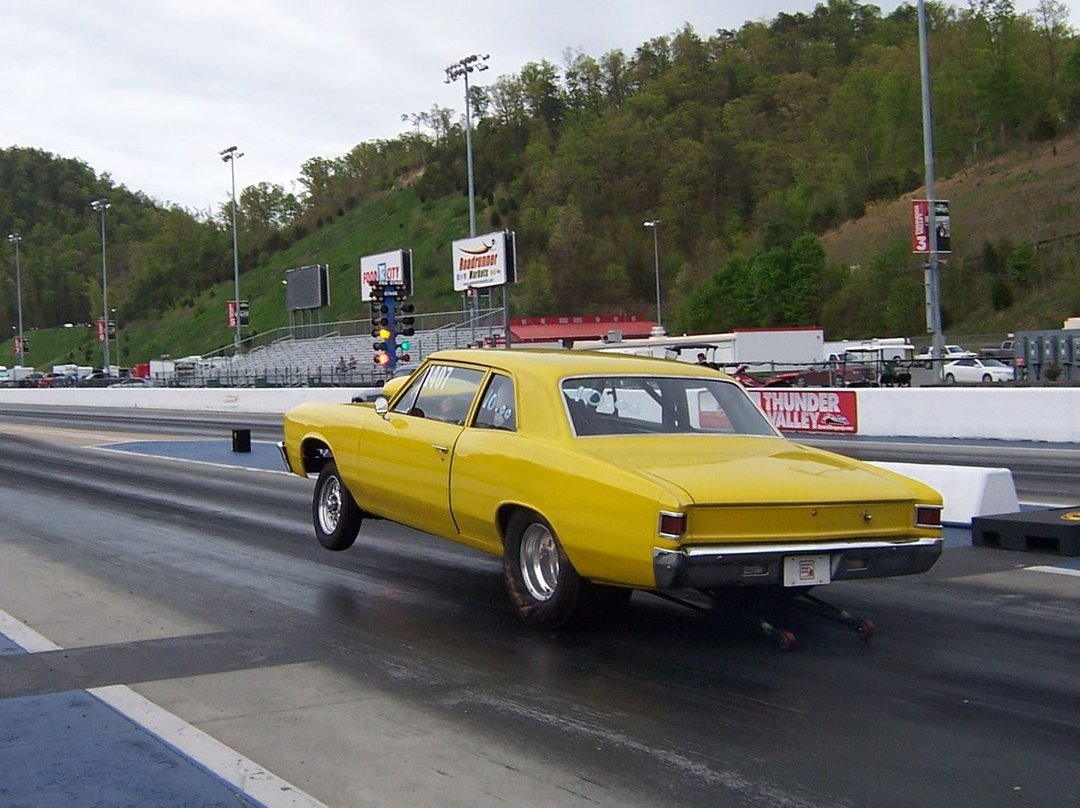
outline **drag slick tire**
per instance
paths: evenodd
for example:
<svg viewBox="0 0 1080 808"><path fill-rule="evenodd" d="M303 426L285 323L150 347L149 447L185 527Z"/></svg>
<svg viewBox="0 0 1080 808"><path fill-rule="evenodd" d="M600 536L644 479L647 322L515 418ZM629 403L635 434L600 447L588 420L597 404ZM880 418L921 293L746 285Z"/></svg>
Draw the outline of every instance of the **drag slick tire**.
<svg viewBox="0 0 1080 808"><path fill-rule="evenodd" d="M343 551L353 546L362 522L362 512L343 482L334 462L328 462L321 469L313 492L312 513L313 525L317 539L324 548L334 551Z"/></svg>
<svg viewBox="0 0 1080 808"><path fill-rule="evenodd" d="M506 532L503 563L505 587L517 615L525 622L538 628L549 629L595 626L617 615L629 602L633 589L597 584L582 578L571 563L550 524L543 517L522 509L511 517Z"/></svg>
<svg viewBox="0 0 1080 808"><path fill-rule="evenodd" d="M570 562L549 523L539 515L520 509L511 518L507 528L504 546L504 581L508 594L518 616L527 623L540 628L555 629L562 627L570 621L577 607L583 581Z"/></svg>

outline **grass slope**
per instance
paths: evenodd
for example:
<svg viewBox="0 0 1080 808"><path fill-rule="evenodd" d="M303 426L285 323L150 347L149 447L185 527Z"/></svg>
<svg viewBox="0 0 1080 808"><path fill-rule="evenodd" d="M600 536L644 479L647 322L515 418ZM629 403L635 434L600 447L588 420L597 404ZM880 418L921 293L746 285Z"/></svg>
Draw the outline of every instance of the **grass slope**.
<svg viewBox="0 0 1080 808"><path fill-rule="evenodd" d="M251 327L244 331L246 337L254 330L263 333L290 324L285 306L284 273L286 269L313 264L327 264L330 268L330 307L322 314L325 322L367 318L367 304L360 302L358 257L399 248L413 248L414 287L424 293L413 297L418 312L459 308L459 296L452 291L450 242L467 234L467 202L462 198L421 203L410 188L371 198L331 220L261 266L241 270L241 296L250 301ZM168 354L175 357L210 353L232 342L232 330L226 324L226 302L234 296L233 280L211 286L190 303L148 320L120 324L123 364L131 364ZM59 328L27 332L31 348L26 361L40 370L71 361L80 364L101 365L103 356L93 328ZM0 364L15 365L13 339L0 345Z"/></svg>
<svg viewBox="0 0 1080 808"><path fill-rule="evenodd" d="M980 163L937 183L936 197L950 200L953 252L940 272L943 307L954 313L949 332L956 334L978 334L1042 328L1060 328L1065 317L1080 313L1080 263L1076 255L1080 239L1080 132L1051 143L1041 143ZM925 197L924 189L896 200L870 206L863 217L847 222L822 237L829 262L866 268L870 257L895 245L911 245L911 199ZM990 278L981 271L983 245L1016 245L1022 242L1037 245L1040 271L1024 285L1013 285L1016 301L1007 309L997 310L991 305ZM923 258L912 255L909 263L913 273L922 272Z"/></svg>

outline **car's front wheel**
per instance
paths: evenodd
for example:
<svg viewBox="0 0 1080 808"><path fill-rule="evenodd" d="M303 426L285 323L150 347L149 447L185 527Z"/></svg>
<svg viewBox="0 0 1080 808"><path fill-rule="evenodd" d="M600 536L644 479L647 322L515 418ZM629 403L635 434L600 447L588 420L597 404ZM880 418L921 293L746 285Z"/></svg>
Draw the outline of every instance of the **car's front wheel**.
<svg viewBox="0 0 1080 808"><path fill-rule="evenodd" d="M314 490L312 508L313 526L319 542L324 548L334 551L342 551L351 547L356 540L362 521L362 512L343 482L334 462L328 462L321 469Z"/></svg>
<svg viewBox="0 0 1080 808"><path fill-rule="evenodd" d="M992 378L990 374L984 374L982 377L982 381L984 384L988 384L992 382Z"/></svg>
<svg viewBox="0 0 1080 808"><path fill-rule="evenodd" d="M575 614L584 582L570 562L549 523L539 515L526 511L519 511L513 515L508 524L504 546L504 582L512 604L520 618L531 625L547 629L555 629L566 625Z"/></svg>

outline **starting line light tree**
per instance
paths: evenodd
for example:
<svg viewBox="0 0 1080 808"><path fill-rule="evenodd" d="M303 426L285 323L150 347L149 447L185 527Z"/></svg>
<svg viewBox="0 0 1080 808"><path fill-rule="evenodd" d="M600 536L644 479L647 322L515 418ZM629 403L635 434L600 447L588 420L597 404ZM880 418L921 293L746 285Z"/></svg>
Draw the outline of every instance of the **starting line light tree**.
<svg viewBox="0 0 1080 808"><path fill-rule="evenodd" d="M398 308L400 315L397 319L393 340L393 352L395 356L395 361L409 362L411 358L409 351L411 350L411 337L415 334L414 325L415 319L413 315L415 308L413 304L402 302Z"/></svg>
<svg viewBox="0 0 1080 808"><path fill-rule="evenodd" d="M372 297L370 304L372 318L373 356L374 365L392 372L396 366L396 309L394 296L382 285L373 285L372 290Z"/></svg>

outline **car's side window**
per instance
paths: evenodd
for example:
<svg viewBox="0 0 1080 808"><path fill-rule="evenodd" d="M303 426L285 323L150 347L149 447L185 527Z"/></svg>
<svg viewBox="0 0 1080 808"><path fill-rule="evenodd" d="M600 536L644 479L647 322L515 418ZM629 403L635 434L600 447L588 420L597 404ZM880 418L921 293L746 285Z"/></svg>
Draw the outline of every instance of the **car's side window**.
<svg viewBox="0 0 1080 808"><path fill-rule="evenodd" d="M481 403L474 421L475 427L516 431L516 412L514 383L509 377L497 374L492 377L481 399Z"/></svg>
<svg viewBox="0 0 1080 808"><path fill-rule="evenodd" d="M394 412L408 414L414 409L416 400L426 375L426 373L413 380L411 384L406 388L396 402L392 410Z"/></svg>
<svg viewBox="0 0 1080 808"><path fill-rule="evenodd" d="M413 381L394 407L394 411L435 420L463 425L484 376L483 371L447 365L432 364L423 376Z"/></svg>

